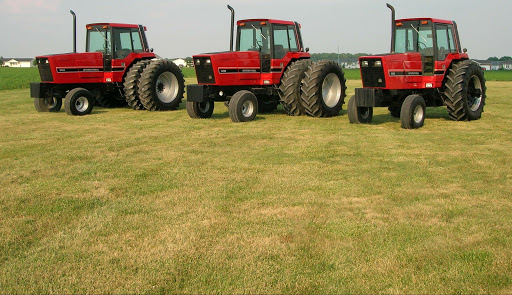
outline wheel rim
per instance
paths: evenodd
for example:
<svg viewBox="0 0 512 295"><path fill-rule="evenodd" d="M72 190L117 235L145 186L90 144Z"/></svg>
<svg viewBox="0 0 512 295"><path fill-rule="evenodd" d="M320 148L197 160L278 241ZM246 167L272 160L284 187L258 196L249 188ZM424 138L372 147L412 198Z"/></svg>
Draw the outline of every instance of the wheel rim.
<svg viewBox="0 0 512 295"><path fill-rule="evenodd" d="M202 113L207 113L210 108L210 102L203 102L198 104L198 110Z"/></svg>
<svg viewBox="0 0 512 295"><path fill-rule="evenodd" d="M52 109L55 107L56 107L57 103L57 99L54 97L49 97L51 98L46 98L45 100L45 104L47 108Z"/></svg>
<svg viewBox="0 0 512 295"><path fill-rule="evenodd" d="M165 103L169 103L176 99L179 91L178 79L173 73L169 72L163 72L158 78L156 84L156 92L159 100Z"/></svg>
<svg viewBox="0 0 512 295"><path fill-rule="evenodd" d="M242 110L242 115L247 118L248 117L249 117L253 114L254 110L254 105L251 101L247 100L242 105L241 112Z"/></svg>
<svg viewBox="0 0 512 295"><path fill-rule="evenodd" d="M468 105L472 112L473 111L477 111L479 108L481 104L482 100L482 85L479 77L475 75L473 75L470 79L468 86Z"/></svg>
<svg viewBox="0 0 512 295"><path fill-rule="evenodd" d="M424 111L421 105L417 105L414 110L413 115L414 122L420 124L423 119L424 115Z"/></svg>
<svg viewBox="0 0 512 295"><path fill-rule="evenodd" d="M87 110L89 106L89 102L87 98L82 96L83 97L80 97L76 100L75 105L76 110L80 112L83 112Z"/></svg>
<svg viewBox="0 0 512 295"><path fill-rule="evenodd" d="M359 107L359 112L361 119L366 119L364 120L368 119L368 118L370 114L370 109L367 107Z"/></svg>
<svg viewBox="0 0 512 295"><path fill-rule="evenodd" d="M329 73L325 78L322 85L322 95L325 105L331 108L336 106L338 103L341 95L342 89L341 83L339 77L334 73Z"/></svg>

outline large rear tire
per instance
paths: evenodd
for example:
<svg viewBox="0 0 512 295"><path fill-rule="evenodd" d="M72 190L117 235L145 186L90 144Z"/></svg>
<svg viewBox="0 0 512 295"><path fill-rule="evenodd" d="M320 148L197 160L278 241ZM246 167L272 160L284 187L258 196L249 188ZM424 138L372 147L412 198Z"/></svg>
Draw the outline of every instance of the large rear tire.
<svg viewBox="0 0 512 295"><path fill-rule="evenodd" d="M131 108L135 110L146 110L140 99L139 94L139 88L141 75L143 71L151 61L149 60L143 60L136 63L131 67L126 75L123 86L124 86L125 98L126 101Z"/></svg>
<svg viewBox="0 0 512 295"><path fill-rule="evenodd" d="M151 111L160 111L175 110L181 102L185 91L185 83L183 75L179 67L170 61L164 60L157 60L148 65L143 71L140 79L139 96L141 101L145 108Z"/></svg>
<svg viewBox="0 0 512 295"><path fill-rule="evenodd" d="M237 123L240 122L245 122L254 120L258 112L258 101L256 97L252 92L246 90L242 90L235 93L232 97L229 103L229 115L232 121Z"/></svg>
<svg viewBox="0 0 512 295"><path fill-rule="evenodd" d="M297 116L305 114L304 108L301 97L301 87L305 78L305 74L312 62L310 59L296 61L291 64L284 73L279 88L279 95L285 111L288 115L293 116Z"/></svg>
<svg viewBox="0 0 512 295"><path fill-rule="evenodd" d="M466 60L455 64L449 72L447 78L445 96L445 103L447 107L450 118L456 121L473 120L480 119L484 108L486 96L486 90L484 73L480 66L475 62L470 60Z"/></svg>
<svg viewBox="0 0 512 295"><path fill-rule="evenodd" d="M187 112L190 118L196 119L209 118L212 116L214 109L214 101L196 102L191 102L187 101L186 106Z"/></svg>
<svg viewBox="0 0 512 295"><path fill-rule="evenodd" d="M347 107L349 122L353 124L366 123L371 123L373 116L373 108L371 107L357 107L355 96L352 96L349 101Z"/></svg>
<svg viewBox="0 0 512 295"><path fill-rule="evenodd" d="M333 61L320 61L309 66L305 74L305 78L302 87L302 102L304 106L306 114L315 117L329 117L338 115L342 108L346 94L346 88L344 74L340 66Z"/></svg>
<svg viewBox="0 0 512 295"><path fill-rule="evenodd" d="M65 100L65 110L68 115L81 116L86 115L91 113L94 105L94 99L91 93L87 90L83 88L75 88L67 93Z"/></svg>
<svg viewBox="0 0 512 295"><path fill-rule="evenodd" d="M405 129L416 129L422 127L424 124L426 109L426 104L424 99L419 95L414 94L406 97L406 98L402 105L401 110L400 116L401 122L401 127Z"/></svg>

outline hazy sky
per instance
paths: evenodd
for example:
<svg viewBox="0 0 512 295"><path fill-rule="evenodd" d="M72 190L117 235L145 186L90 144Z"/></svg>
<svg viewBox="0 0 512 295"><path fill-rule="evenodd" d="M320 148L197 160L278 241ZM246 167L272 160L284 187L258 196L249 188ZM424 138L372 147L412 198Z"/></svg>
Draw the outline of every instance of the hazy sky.
<svg viewBox="0 0 512 295"><path fill-rule="evenodd" d="M230 15L226 5L232 5L236 11L236 19L259 18L269 18L298 21L302 26L302 34L305 45L310 48L312 53L329 52L354 53L362 52L375 54L389 52L390 42L390 12L384 3L389 2L397 10L397 18L418 17L430 17L453 20L458 23L462 46L468 49L471 58L486 59L490 56L512 56L512 26L511 22L512 0L387 0L250 0L189 0L185 1L165 0L148 0L144 1L126 0L101 1L97 0L0 0L0 22L3 34L0 46L0 57L32 57L45 54L72 52L72 18L68 10L73 9L77 15L77 49L82 52L85 48L85 24L97 22L113 22L142 24L148 27L147 37L150 45L160 56L168 58L190 56L194 54L229 50Z"/></svg>

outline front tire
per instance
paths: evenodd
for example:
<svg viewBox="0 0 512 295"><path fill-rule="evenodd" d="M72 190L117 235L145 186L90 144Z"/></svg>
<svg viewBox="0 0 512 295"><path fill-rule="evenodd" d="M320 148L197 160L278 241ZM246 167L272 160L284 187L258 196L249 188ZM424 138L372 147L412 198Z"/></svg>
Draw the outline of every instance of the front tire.
<svg viewBox="0 0 512 295"><path fill-rule="evenodd" d="M91 113L94 105L94 99L91 93L87 90L83 88L75 88L67 93L65 100L65 110L68 115L81 116L86 115Z"/></svg>
<svg viewBox="0 0 512 295"><path fill-rule="evenodd" d="M191 102L187 101L186 106L187 112L190 118L197 119L205 118L209 118L212 116L214 109L214 101L196 102Z"/></svg>
<svg viewBox="0 0 512 295"><path fill-rule="evenodd" d="M470 60L466 60L455 64L448 74L446 83L445 100L450 118L456 121L471 120L477 120L481 118L481 115L484 110L486 95L486 90L484 73L478 64Z"/></svg>
<svg viewBox="0 0 512 295"><path fill-rule="evenodd" d="M62 98L58 97L46 97L44 98L34 98L34 105L37 111L40 112L59 112L62 106Z"/></svg>
<svg viewBox="0 0 512 295"><path fill-rule="evenodd" d="M346 88L344 74L338 64L332 61L320 61L309 66L309 67L305 75L304 83L302 87L302 102L304 106L306 115L307 114L314 117L329 117L338 115L342 108L346 94Z"/></svg>
<svg viewBox="0 0 512 295"><path fill-rule="evenodd" d="M143 70L140 81L139 96L141 101L145 108L151 111L162 111L175 110L181 102L185 91L185 83L183 75L180 69L173 62L165 60L157 60L159 61L154 61Z"/></svg>
<svg viewBox="0 0 512 295"><path fill-rule="evenodd" d="M366 123L371 123L373 116L373 108L371 107L359 107L357 106L355 96L352 96L349 101L347 108L348 112L349 122L353 124Z"/></svg>
<svg viewBox="0 0 512 295"><path fill-rule="evenodd" d="M419 95L414 94L407 96L401 107L401 113L400 117L401 121L401 127L405 129L416 129L422 127L424 124L426 108L425 100Z"/></svg>
<svg viewBox="0 0 512 295"><path fill-rule="evenodd" d="M235 93L232 97L229 103L229 115L232 121L237 123L240 122L245 122L254 120L258 112L258 101L256 97L251 91L242 90Z"/></svg>

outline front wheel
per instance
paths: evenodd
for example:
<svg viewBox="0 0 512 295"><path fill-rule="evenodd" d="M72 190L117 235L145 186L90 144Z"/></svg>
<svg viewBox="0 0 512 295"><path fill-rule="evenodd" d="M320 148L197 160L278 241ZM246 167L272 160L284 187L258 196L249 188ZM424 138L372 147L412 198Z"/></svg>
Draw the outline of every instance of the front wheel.
<svg viewBox="0 0 512 295"><path fill-rule="evenodd" d="M256 97L251 91L242 90L235 93L231 99L229 103L229 116L233 122L243 122L252 121L256 116L258 112L258 101Z"/></svg>
<svg viewBox="0 0 512 295"><path fill-rule="evenodd" d="M425 100L419 95L408 95L402 105L400 118L401 120L401 127L405 129L416 129L422 127L424 124L426 108Z"/></svg>
<svg viewBox="0 0 512 295"><path fill-rule="evenodd" d="M356 99L355 96L352 96L349 101L347 109L348 109L348 112L349 122L353 124L356 123L356 124L361 123L371 123L373 116L373 108L371 107L358 107L356 103Z"/></svg>
<svg viewBox="0 0 512 295"><path fill-rule="evenodd" d="M190 118L196 119L205 118L209 118L212 116L214 109L214 102L212 101L198 102L193 102L187 101L186 106L187 112Z"/></svg>
<svg viewBox="0 0 512 295"><path fill-rule="evenodd" d="M86 115L91 113L93 108L94 103L94 99L91 93L87 90L83 88L76 88L70 91L69 91L65 98L65 110L68 115L81 116Z"/></svg>
<svg viewBox="0 0 512 295"><path fill-rule="evenodd" d="M34 98L34 105L37 111L40 112L59 112L61 108L62 104L62 98L58 97L47 97L43 98Z"/></svg>

